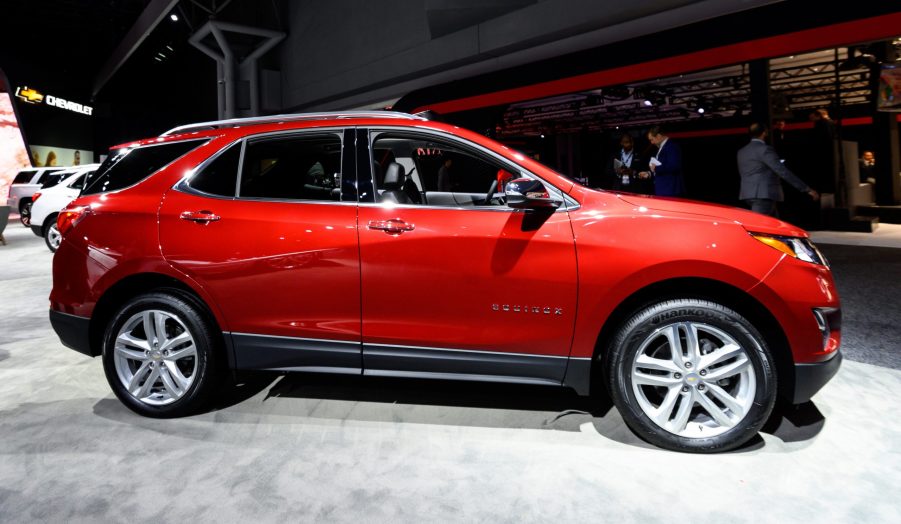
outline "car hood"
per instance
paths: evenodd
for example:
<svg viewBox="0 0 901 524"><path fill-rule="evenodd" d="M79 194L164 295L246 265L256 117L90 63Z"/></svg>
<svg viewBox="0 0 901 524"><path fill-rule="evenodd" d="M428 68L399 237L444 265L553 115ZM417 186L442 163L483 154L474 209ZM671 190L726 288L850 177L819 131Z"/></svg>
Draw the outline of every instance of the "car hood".
<svg viewBox="0 0 901 524"><path fill-rule="evenodd" d="M802 237L808 237L806 231L788 223L771 217L735 207L676 198L649 196L625 193L620 193L616 196L624 203L637 207L644 207L650 210L672 213L684 213L712 218L723 221L730 221L741 225L749 231L779 235Z"/></svg>

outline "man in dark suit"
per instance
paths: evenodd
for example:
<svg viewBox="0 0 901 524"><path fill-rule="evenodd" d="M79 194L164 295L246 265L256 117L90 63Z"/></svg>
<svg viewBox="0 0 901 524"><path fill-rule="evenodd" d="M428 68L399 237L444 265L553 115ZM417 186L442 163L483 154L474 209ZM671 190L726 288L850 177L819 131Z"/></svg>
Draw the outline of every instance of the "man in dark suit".
<svg viewBox="0 0 901 524"><path fill-rule="evenodd" d="M819 199L819 194L783 165L774 149L765 142L768 133L767 126L755 122L749 128L751 142L739 150L737 155L738 169L741 176L741 183L739 199L745 202L752 211L778 218L777 202L785 200L780 178L784 179L799 191L808 193L814 200Z"/></svg>
<svg viewBox="0 0 901 524"><path fill-rule="evenodd" d="M647 136L650 142L658 148L657 155L649 160L649 172L644 172L638 175L642 178L653 178L655 196L671 196L676 197L683 196L685 192L685 186L682 171L682 158L681 149L677 144L662 133L659 126L653 126L648 132Z"/></svg>
<svg viewBox="0 0 901 524"><path fill-rule="evenodd" d="M604 186L615 190L636 193L650 193L647 181L639 179L639 173L647 168L647 163L639 152L635 151L633 137L626 132L620 139L621 150L613 155L607 163L607 182Z"/></svg>

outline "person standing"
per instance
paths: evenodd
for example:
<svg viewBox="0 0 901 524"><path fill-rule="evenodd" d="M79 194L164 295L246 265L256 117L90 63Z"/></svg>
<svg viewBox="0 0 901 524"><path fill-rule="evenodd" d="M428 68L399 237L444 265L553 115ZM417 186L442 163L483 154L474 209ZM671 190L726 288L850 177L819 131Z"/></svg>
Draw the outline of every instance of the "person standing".
<svg viewBox="0 0 901 524"><path fill-rule="evenodd" d="M739 199L745 202L752 211L769 216L778 217L777 203L785 200L780 178L785 180L798 190L806 193L814 200L819 200L819 194L783 165L774 149L765 142L768 133L767 126L754 122L749 128L750 142L739 150L737 154L738 169L741 177L741 182Z"/></svg>
<svg viewBox="0 0 901 524"><path fill-rule="evenodd" d="M609 186L616 190L637 193L649 193L646 181L639 179L638 174L647 168L647 164L643 159L641 154L635 151L633 137L626 132L620 139L621 150L613 155L607 166Z"/></svg>
<svg viewBox="0 0 901 524"><path fill-rule="evenodd" d="M685 192L685 187L682 170L682 158L681 147L662 132L658 125L650 128L647 134L648 140L658 148L657 155L649 160L649 170L639 174L641 179L653 178L654 194L658 196L665 196L676 197L683 196Z"/></svg>
<svg viewBox="0 0 901 524"><path fill-rule="evenodd" d="M875 154L871 151L864 151L859 161L860 169L860 181L875 184Z"/></svg>

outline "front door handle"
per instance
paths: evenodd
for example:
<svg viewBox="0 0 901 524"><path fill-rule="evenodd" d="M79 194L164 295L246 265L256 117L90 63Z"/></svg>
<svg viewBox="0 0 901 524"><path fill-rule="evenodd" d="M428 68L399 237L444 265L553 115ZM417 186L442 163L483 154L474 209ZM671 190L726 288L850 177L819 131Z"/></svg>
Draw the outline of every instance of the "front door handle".
<svg viewBox="0 0 901 524"><path fill-rule="evenodd" d="M212 222L220 220L221 217L208 210L202 210L200 211L185 211L180 214L180 219L189 221L204 225L206 225Z"/></svg>
<svg viewBox="0 0 901 524"><path fill-rule="evenodd" d="M372 230L380 230L392 235L398 235L405 232L414 230L415 226L412 224L407 223L397 217L393 219L385 220L373 220L368 222L368 228Z"/></svg>

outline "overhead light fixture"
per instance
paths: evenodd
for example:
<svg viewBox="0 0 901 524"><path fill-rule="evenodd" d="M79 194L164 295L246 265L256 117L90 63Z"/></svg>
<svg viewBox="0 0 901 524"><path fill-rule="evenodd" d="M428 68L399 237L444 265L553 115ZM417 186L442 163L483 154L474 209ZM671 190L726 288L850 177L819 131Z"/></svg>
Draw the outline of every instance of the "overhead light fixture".
<svg viewBox="0 0 901 524"><path fill-rule="evenodd" d="M644 105L649 107L650 106L654 105L653 104L650 100L645 99L643 102Z"/></svg>
<svg viewBox="0 0 901 524"><path fill-rule="evenodd" d="M697 110L697 111L699 114L703 114L705 113L705 109L703 107L699 107Z"/></svg>
<svg viewBox="0 0 901 524"><path fill-rule="evenodd" d="M176 14L172 13L174 14L170 14L170 20L174 22L176 22L180 19L179 18Z"/></svg>

